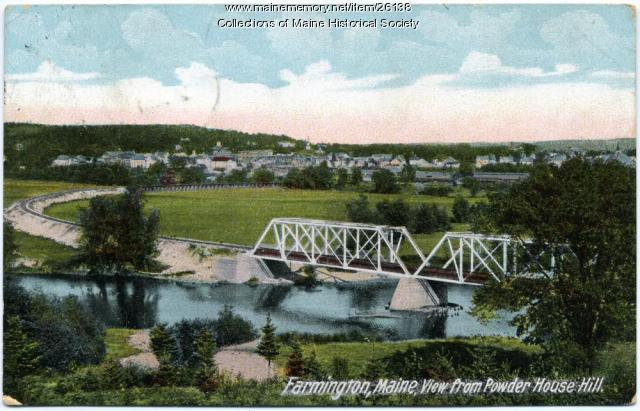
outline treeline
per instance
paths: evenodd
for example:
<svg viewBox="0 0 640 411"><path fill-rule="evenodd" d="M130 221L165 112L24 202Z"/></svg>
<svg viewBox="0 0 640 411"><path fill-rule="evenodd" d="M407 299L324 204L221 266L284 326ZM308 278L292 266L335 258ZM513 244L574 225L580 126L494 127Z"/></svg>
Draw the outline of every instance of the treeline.
<svg viewBox="0 0 640 411"><path fill-rule="evenodd" d="M281 141L288 141L296 144L296 148L303 149L305 143L285 136L265 134L250 134L236 131L220 130L184 125L103 125L81 126L61 126L15 123L4 123L4 136L5 174L10 175L22 169L25 170L47 168L58 155L82 155L90 157L100 157L105 151L132 150L140 153L162 151L173 152L178 144L184 152L209 152L219 141L222 146L233 151L255 149L271 149L275 152L289 151L280 147L277 143Z"/></svg>
<svg viewBox="0 0 640 411"><path fill-rule="evenodd" d="M405 226L411 233L418 234L429 233L448 230L451 226L448 214L444 207L439 207L434 204L429 205L423 204L412 206L401 199L393 201L383 200L375 204L373 208L370 205L368 199L365 195L360 195L358 198L346 204L347 216L351 221L360 223L377 224L392 226Z"/></svg>

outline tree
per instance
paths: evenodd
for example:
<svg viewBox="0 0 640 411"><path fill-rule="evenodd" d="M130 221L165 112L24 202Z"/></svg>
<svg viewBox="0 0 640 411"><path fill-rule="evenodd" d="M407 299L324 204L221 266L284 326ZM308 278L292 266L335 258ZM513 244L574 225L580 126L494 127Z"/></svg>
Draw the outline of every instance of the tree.
<svg viewBox="0 0 640 411"><path fill-rule="evenodd" d="M5 317L3 336L3 389L4 393L18 396L21 389L21 382L24 377L35 372L38 368L40 359L39 352L39 344L29 338L22 326L20 318L15 316Z"/></svg>
<svg viewBox="0 0 640 411"><path fill-rule="evenodd" d="M400 174L400 179L406 188L410 184L415 180L416 172L415 167L414 167L407 163L403 166L401 171Z"/></svg>
<svg viewBox="0 0 640 411"><path fill-rule="evenodd" d="M535 166L529 179L512 186L509 192L492 197L492 217L498 230L518 238L529 237L532 242L529 248L555 255L556 266L553 274L534 277L511 275L498 282L491 282L479 289L474 297L473 315L484 320L493 316L498 309L507 309L517 313L512 321L520 335L527 334L530 341L543 344L550 351L562 354L577 350L585 368L592 370L597 350L613 339L635 339L635 200L635 169L616 164L591 163L575 157L558 167L542 165ZM534 265L520 263L520 271L535 269Z"/></svg>
<svg viewBox="0 0 640 411"><path fill-rule="evenodd" d="M371 223L375 221L376 217L374 213L369 206L368 200L367 196L361 194L358 198L346 204L347 214L348 218L353 222L364 223Z"/></svg>
<svg viewBox="0 0 640 411"><path fill-rule="evenodd" d="M454 221L460 223L464 223L468 222L470 215L470 207L469 203L465 198L461 196L457 196L454 201L452 210Z"/></svg>
<svg viewBox="0 0 640 411"><path fill-rule="evenodd" d="M3 265L5 272L10 271L15 261L18 254L18 250L17 245L15 241L15 230L12 224L5 220L3 226Z"/></svg>
<svg viewBox="0 0 640 411"><path fill-rule="evenodd" d="M173 362L176 358L177 346L175 341L168 331L164 324L157 324L150 332L150 344L153 352L157 358L160 364Z"/></svg>
<svg viewBox="0 0 640 411"><path fill-rule="evenodd" d="M421 204L416 207L414 214L413 222L411 228L411 232L417 234L422 234L431 233L437 230L437 225L438 223L436 215L434 215L432 208L425 204Z"/></svg>
<svg viewBox="0 0 640 411"><path fill-rule="evenodd" d="M351 171L351 178L350 176L351 184L355 187L357 187L362 183L363 179L362 173L360 169L356 167L353 167Z"/></svg>
<svg viewBox="0 0 640 411"><path fill-rule="evenodd" d="M196 338L195 342L196 350L195 350L198 363L203 367L209 369L215 368L215 364L213 358L216 351L216 344L212 334L208 329L205 329L200 332Z"/></svg>
<svg viewBox="0 0 640 411"><path fill-rule="evenodd" d="M228 174L223 178L225 183L234 184L244 184L247 180L247 171L243 170L234 169Z"/></svg>
<svg viewBox="0 0 640 411"><path fill-rule="evenodd" d="M391 193L396 193L399 189L397 185L396 178L392 172L386 169L381 169L375 171L372 176L372 180L374 184L373 192L386 194Z"/></svg>
<svg viewBox="0 0 640 411"><path fill-rule="evenodd" d="M311 352L304 358L304 364L305 376L309 379L313 379L318 380L324 378L322 368L318 360L316 351L312 348Z"/></svg>
<svg viewBox="0 0 640 411"><path fill-rule="evenodd" d="M81 209L79 215L81 230L81 237L80 241L81 253L79 260L87 265L94 271L114 270L118 273L122 272L129 263L136 270L152 269L158 265L154 258L158 253L157 244L159 228L159 215L156 210L152 210L148 217L144 216L140 190L128 189L123 195L114 197L96 197L90 200L89 207Z"/></svg>
<svg viewBox="0 0 640 411"><path fill-rule="evenodd" d="M337 175L336 188L340 190L344 189L348 183L349 177L348 171L343 168L341 168L337 170Z"/></svg>
<svg viewBox="0 0 640 411"><path fill-rule="evenodd" d="M382 224L393 226L408 226L411 221L412 213L411 207L401 199L394 201L385 200L377 203L376 206L377 213Z"/></svg>
<svg viewBox="0 0 640 411"><path fill-rule="evenodd" d="M349 362L346 358L338 356L334 356L332 360L332 365L331 363L332 371L332 376L334 380L347 380L349 377Z"/></svg>
<svg viewBox="0 0 640 411"><path fill-rule="evenodd" d="M306 375L305 370L305 365L301 347L298 341L295 338L290 344L292 350L288 358L286 368L286 376L296 376L301 377Z"/></svg>
<svg viewBox="0 0 640 411"><path fill-rule="evenodd" d="M223 346L241 343L253 340L256 336L256 333L251 323L233 312L233 308L229 305L224 304L223 308L218 314L218 318L215 323L215 328L216 342L218 346Z"/></svg>
<svg viewBox="0 0 640 411"><path fill-rule="evenodd" d="M185 184L200 184L205 181L205 177L203 169L199 167L187 167L189 168L184 168L180 171L179 175L180 179L180 183Z"/></svg>
<svg viewBox="0 0 640 411"><path fill-rule="evenodd" d="M280 348L276 338L275 333L276 327L272 323L270 314L268 314L266 323L262 330L262 335L259 343L257 349L258 354L266 358L268 362L269 369L272 361L276 358L280 351Z"/></svg>
<svg viewBox="0 0 640 411"><path fill-rule="evenodd" d="M471 177L465 177L463 180L462 186L470 191L471 196L474 197L479 193L480 189L480 184L475 178Z"/></svg>
<svg viewBox="0 0 640 411"><path fill-rule="evenodd" d="M297 189L303 189L305 186L304 177L300 169L296 168L291 168L287 173L283 181L283 184L285 187Z"/></svg>
<svg viewBox="0 0 640 411"><path fill-rule="evenodd" d="M263 167L253 170L252 180L254 183L261 184L272 184L275 180L275 176L273 172Z"/></svg>

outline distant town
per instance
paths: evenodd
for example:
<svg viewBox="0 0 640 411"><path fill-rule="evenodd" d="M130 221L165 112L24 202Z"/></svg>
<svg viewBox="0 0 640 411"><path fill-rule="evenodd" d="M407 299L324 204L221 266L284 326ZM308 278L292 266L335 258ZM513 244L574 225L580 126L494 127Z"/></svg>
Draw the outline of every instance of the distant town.
<svg viewBox="0 0 640 411"><path fill-rule="evenodd" d="M326 145L306 143L305 150L295 151L296 145L289 141L278 142L279 148L292 150L288 153L276 153L271 149L262 149L233 151L226 148L219 142L207 153L186 153L181 145L176 144L172 152L137 153L133 151L108 151L96 158L79 155L58 155L51 163L51 167L68 167L88 164L105 165L119 165L129 169L147 170L155 164L169 165L173 161L179 161L187 168L200 169L204 175L206 182L219 182L233 172L243 172L250 178L256 170L267 170L272 173L276 180L284 179L291 170L317 166L324 164L330 169L360 170L363 182L370 182L374 171L386 169L398 177L406 166L415 170L414 183L436 183L456 185L463 176L471 176L481 182L502 182L506 183L518 181L528 176L526 169L538 161L559 166L572 157L580 156L592 161L617 162L629 167L634 167L636 162L635 156L628 155L620 150L591 155L586 150L571 148L561 151L539 151L528 155L522 151L516 151L511 155L477 155L471 167L471 173L461 170L461 162L452 157L429 159L384 153L378 153L365 156L353 156L345 152L325 153ZM501 164L517 171L502 171Z"/></svg>

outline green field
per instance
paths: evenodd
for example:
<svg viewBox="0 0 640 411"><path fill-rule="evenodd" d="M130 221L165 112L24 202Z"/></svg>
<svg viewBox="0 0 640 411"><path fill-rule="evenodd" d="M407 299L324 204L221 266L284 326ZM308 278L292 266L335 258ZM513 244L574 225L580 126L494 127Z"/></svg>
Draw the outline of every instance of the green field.
<svg viewBox="0 0 640 411"><path fill-rule="evenodd" d="M255 243L264 227L274 217L297 217L330 220L347 221L346 210L346 203L356 198L360 194L352 192L270 189L230 189L220 190L185 192L163 192L146 194L147 207L159 209L161 220L161 231L163 235L248 245ZM369 194L370 202L374 203L386 198L394 200L400 197L410 204L433 203L451 209L454 197L438 197L404 194L387 195ZM47 215L69 220L76 220L79 207L87 206L86 200L54 205L47 209ZM419 245L425 250L430 249L440 237L442 233L416 236ZM454 225L453 230L463 230L467 228L462 225Z"/></svg>
<svg viewBox="0 0 640 411"><path fill-rule="evenodd" d="M11 203L38 195L55 192L85 188L93 188L96 186L85 184L50 181L23 180L11 179L4 179L3 194L4 208L8 207Z"/></svg>
<svg viewBox="0 0 640 411"><path fill-rule="evenodd" d="M75 255L76 251L71 247L60 244L52 240L41 237L30 235L16 230L15 235L15 239L20 257L36 261L40 264L41 268L45 268L51 269L59 266L69 261Z"/></svg>
<svg viewBox="0 0 640 411"><path fill-rule="evenodd" d="M140 353L138 349L131 347L128 342L129 337L140 331L135 329L119 328L107 328L105 336L106 354L104 361L115 360Z"/></svg>

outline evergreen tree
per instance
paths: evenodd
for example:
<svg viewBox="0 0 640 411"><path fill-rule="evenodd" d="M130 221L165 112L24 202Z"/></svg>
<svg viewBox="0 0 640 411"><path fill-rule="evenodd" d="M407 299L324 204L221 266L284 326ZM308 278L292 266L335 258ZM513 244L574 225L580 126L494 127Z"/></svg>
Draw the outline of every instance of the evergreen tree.
<svg viewBox="0 0 640 411"><path fill-rule="evenodd" d="M312 349L310 353L304 359L304 364L305 376L309 379L314 380L318 380L324 377L323 373L322 368L317 358L317 354L315 350L316 349Z"/></svg>
<svg viewBox="0 0 640 411"><path fill-rule="evenodd" d="M347 380L349 377L349 363L348 359L339 356L335 356L332 360L332 376L334 380Z"/></svg>
<svg viewBox="0 0 640 411"><path fill-rule="evenodd" d="M292 350L288 358L286 369L286 376L295 376L302 377L306 375L305 369L305 365L301 347L298 341L295 338L290 344Z"/></svg>
<svg viewBox="0 0 640 411"><path fill-rule="evenodd" d="M275 335L276 328L273 324L271 320L270 314L268 314L266 323L262 330L262 335L259 343L257 349L258 354L266 358L270 367L272 361L276 358L280 351L280 348Z"/></svg>
<svg viewBox="0 0 640 411"><path fill-rule="evenodd" d="M374 381L379 379L383 377L385 372L385 365L383 361L379 359L372 358L368 360L368 361L365 367L365 370L363 374L363 378L368 381Z"/></svg>
<svg viewBox="0 0 640 411"><path fill-rule="evenodd" d="M158 360L160 364L167 363L171 363L175 358L177 349L175 340L172 337L167 330L165 324L158 324L151 330L150 334L151 348Z"/></svg>
<svg viewBox="0 0 640 411"><path fill-rule="evenodd" d="M195 342L196 350L196 355L198 363L203 367L208 368L215 368L215 363L213 358L216 351L216 344L212 334L208 329L203 329L200 333L196 338Z"/></svg>
<svg viewBox="0 0 640 411"><path fill-rule="evenodd" d="M21 389L20 385L23 378L32 373L38 368L40 359L39 352L39 343L30 340L22 326L21 320L16 315L5 319L3 334L3 390L5 394L19 396Z"/></svg>

